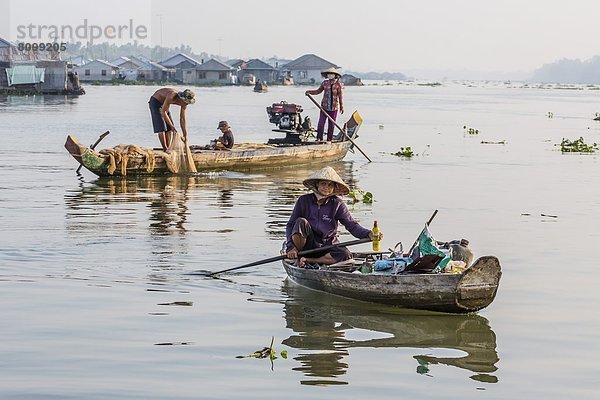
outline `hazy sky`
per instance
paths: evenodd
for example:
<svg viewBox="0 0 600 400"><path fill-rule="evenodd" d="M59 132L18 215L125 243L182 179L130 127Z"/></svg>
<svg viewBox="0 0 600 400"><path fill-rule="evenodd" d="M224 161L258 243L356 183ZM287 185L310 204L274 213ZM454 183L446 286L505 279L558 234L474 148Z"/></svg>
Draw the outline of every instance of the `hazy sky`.
<svg viewBox="0 0 600 400"><path fill-rule="evenodd" d="M145 0L87 2L79 0L0 0L4 7L10 4L10 20L13 41L15 25L28 23L39 24L81 24L86 17L91 25L119 24L130 19L148 25L152 43L168 46L187 44L197 53L204 51L232 58L277 57L292 59L306 53L314 53L339 65L344 69L358 71L394 71L401 72L421 70L528 71L562 58L578 58L584 60L600 54L600 0L410 0L348 0L340 1L306 0L302 1L194 0L165 1ZM0 8L0 28L7 23L2 21Z"/></svg>

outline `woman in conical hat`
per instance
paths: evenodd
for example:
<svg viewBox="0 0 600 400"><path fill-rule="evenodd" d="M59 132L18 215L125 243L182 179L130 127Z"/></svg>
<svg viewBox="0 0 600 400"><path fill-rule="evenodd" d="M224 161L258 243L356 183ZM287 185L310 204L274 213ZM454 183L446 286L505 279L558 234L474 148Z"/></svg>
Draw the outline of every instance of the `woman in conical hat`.
<svg viewBox="0 0 600 400"><path fill-rule="evenodd" d="M326 167L315 172L303 181L304 186L311 190L311 193L300 196L297 201L286 227L286 244L287 258L296 259L299 251L312 249L339 243L337 235L338 222L342 224L356 238L374 238L373 231L362 226L352 218L345 203L338 197L349 194L349 188L332 167ZM352 258L351 252L344 247L335 247L330 250L315 254L312 258L301 257L297 264L302 267L306 263L332 264Z"/></svg>
<svg viewBox="0 0 600 400"><path fill-rule="evenodd" d="M304 93L307 95L316 95L324 92L321 104L321 110L317 127L317 140L322 141L323 137L325 122L328 121L327 137L327 141L332 141L333 138L334 126L333 122L328 119L327 114L335 121L339 110L342 114L344 113L343 98L343 86L339 79L341 75L333 66L321 72L321 74L326 80L322 82L318 89L308 90Z"/></svg>

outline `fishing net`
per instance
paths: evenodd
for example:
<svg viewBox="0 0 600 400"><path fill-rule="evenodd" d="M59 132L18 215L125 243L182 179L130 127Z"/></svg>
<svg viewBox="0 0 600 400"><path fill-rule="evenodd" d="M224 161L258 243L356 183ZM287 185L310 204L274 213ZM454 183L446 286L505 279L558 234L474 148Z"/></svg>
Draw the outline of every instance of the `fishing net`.
<svg viewBox="0 0 600 400"><path fill-rule="evenodd" d="M176 133L169 148L166 152L144 148L131 144L121 144L112 148L99 150L99 153L108 156L108 174L113 175L118 168L122 176L127 176L127 169L130 159L138 158L142 158L143 167L145 167L146 172L150 173L155 170L157 156L161 156L165 161L167 169L172 173L196 172L193 166L193 160L188 160L186 153L186 146L180 135Z"/></svg>
<svg viewBox="0 0 600 400"><path fill-rule="evenodd" d="M108 173L112 176L119 166L120 168L121 175L126 176L127 172L127 166L130 158L135 157L143 157L147 172L152 172L155 167L155 155L152 149L145 149L132 144L129 145L121 144L110 149L103 149L98 153L108 155Z"/></svg>
<svg viewBox="0 0 600 400"><path fill-rule="evenodd" d="M188 172L196 172L196 171L193 165L193 160L188 159L188 156L191 156L191 153L186 155L187 147L180 134L176 132L173 136L172 141L167 151L168 157L164 157L169 171L173 173Z"/></svg>

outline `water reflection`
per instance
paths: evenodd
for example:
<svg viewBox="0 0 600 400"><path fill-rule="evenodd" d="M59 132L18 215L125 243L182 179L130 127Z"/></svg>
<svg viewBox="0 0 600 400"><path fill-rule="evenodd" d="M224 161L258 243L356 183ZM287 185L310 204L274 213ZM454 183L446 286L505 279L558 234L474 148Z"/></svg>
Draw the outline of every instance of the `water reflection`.
<svg viewBox="0 0 600 400"><path fill-rule="evenodd" d="M9 95L7 96L0 96L0 107L11 107L11 112L24 111L34 109L38 112L47 108L51 109L68 105L73 105L77 103L79 96L77 95Z"/></svg>
<svg viewBox="0 0 600 400"><path fill-rule="evenodd" d="M498 378L493 374L497 369L496 364L499 360L496 348L496 337L486 318L475 314L469 315L440 314L407 310L354 301L306 289L287 280L282 285L282 292L288 297L283 306L287 327L295 332L282 342L291 347L305 351L295 358L302 366L294 369L301 372L310 379L301 381L302 384L320 385L347 384L342 378L350 367L344 360L352 348L415 348L416 372L420 374L433 374L431 365L448 365L476 373L469 378L482 382L495 383ZM368 338L352 339L356 330L363 330L369 333ZM430 353L440 353L440 349L444 356L435 356Z"/></svg>
<svg viewBox="0 0 600 400"><path fill-rule="evenodd" d="M187 176L148 176L117 178L100 178L88 183L80 176L76 187L66 192L64 198L66 209L65 221L67 234L79 245L115 242L115 238L127 238L120 241L121 251L130 255L135 253L135 249L149 248L150 264L160 270L167 268L183 268L192 248L196 249L193 255L197 262L213 263L220 261L212 250L245 229L251 224L261 224L269 238L283 239L285 232L285 226L297 197L307 191L301 182L320 166L305 166L252 174L233 172L204 173ZM351 163L333 163L344 179L350 179ZM146 257L148 253L140 250L137 258ZM191 241L192 236L203 240Z"/></svg>

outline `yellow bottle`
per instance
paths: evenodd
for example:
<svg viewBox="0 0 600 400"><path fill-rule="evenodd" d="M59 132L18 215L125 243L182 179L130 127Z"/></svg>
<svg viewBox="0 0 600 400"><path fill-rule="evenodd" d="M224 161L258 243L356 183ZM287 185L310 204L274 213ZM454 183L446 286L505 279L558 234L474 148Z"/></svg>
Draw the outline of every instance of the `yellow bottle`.
<svg viewBox="0 0 600 400"><path fill-rule="evenodd" d="M377 220L374 220L374 225L372 230L374 239L373 239L372 243L372 247L373 251L379 252L380 250L380 238L379 240L380 234L380 229L379 231Z"/></svg>

